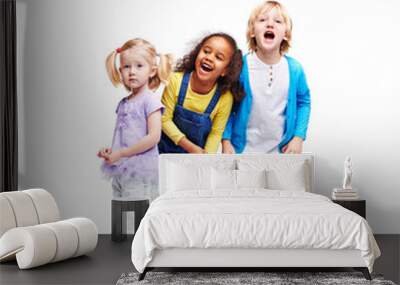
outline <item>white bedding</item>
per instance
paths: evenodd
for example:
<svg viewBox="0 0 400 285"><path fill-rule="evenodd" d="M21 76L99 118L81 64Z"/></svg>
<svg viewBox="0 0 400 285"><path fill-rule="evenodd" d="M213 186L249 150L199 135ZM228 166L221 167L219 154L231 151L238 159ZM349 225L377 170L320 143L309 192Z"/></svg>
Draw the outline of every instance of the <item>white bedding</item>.
<svg viewBox="0 0 400 285"><path fill-rule="evenodd" d="M368 223L360 216L332 202L327 198L317 194L295 191L283 191L259 189L243 189L239 191L221 191L214 193L195 191L170 192L163 195L154 201L146 214L139 227L132 244L132 261L136 269L141 273L152 258L154 249L177 248L250 248L331 249L359 249L366 265L372 273L373 261L381 254Z"/></svg>

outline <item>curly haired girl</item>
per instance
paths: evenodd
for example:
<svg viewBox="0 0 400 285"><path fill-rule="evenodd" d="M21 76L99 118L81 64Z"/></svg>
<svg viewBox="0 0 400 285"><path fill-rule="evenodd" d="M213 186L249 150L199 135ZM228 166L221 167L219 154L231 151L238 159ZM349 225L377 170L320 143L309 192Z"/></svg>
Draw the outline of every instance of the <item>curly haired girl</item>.
<svg viewBox="0 0 400 285"><path fill-rule="evenodd" d="M234 100L239 101L245 94L239 84L239 77L242 66L242 54L235 41L232 37L224 33L214 33L205 37L195 46L193 50L179 61L176 68L176 72L172 74L162 96L162 102L165 106L165 111L162 118L162 134L159 149L160 153L216 153Z"/></svg>

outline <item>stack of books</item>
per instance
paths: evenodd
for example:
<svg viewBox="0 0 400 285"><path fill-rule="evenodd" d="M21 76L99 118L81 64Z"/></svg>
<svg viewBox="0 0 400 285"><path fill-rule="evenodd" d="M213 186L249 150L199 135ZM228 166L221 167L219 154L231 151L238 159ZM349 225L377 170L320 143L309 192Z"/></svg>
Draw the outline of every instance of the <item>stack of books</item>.
<svg viewBox="0 0 400 285"><path fill-rule="evenodd" d="M337 200L358 200L359 198L358 192L354 189L350 189L334 188L332 194L332 199Z"/></svg>

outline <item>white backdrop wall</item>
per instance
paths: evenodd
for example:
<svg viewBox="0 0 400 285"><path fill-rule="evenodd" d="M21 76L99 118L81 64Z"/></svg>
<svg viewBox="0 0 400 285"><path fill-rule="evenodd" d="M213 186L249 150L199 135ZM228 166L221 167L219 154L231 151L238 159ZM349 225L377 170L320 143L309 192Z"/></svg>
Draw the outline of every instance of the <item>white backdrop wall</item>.
<svg viewBox="0 0 400 285"><path fill-rule="evenodd" d="M110 207L111 189L109 183L101 179L99 168L100 162L96 155L98 148L110 144L114 124L116 103L126 94L123 89L115 89L107 79L104 64L106 55L130 38L143 37L154 43L160 52L169 52L181 57L190 48L190 44L206 32L225 31L234 36L242 49L246 51L245 33L247 20L251 10L259 1L206 0L202 1L172 0L137 1L129 0L17 0L18 48L19 155L19 170L20 188L43 187L53 193L64 217L85 216L94 220L101 233L110 233ZM303 1L284 1L294 22L293 43L290 54L300 60L305 68L312 93L312 112L305 150L316 154L317 193L329 196L332 188L340 185L345 155L351 155L354 163L353 184L367 201L367 218L375 233L400 233L400 180L399 176L400 114L398 110L400 89L398 74L400 42L398 37L400 2L395 0L379 1L319 1L315 0Z"/></svg>

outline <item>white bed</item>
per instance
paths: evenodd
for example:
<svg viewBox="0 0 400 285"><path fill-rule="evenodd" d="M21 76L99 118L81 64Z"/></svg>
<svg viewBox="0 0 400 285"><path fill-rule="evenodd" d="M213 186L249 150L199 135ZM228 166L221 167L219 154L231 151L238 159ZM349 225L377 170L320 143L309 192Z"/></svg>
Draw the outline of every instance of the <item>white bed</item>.
<svg viewBox="0 0 400 285"><path fill-rule="evenodd" d="M360 216L332 202L326 197L314 193L314 158L311 154L293 155L201 155L167 154L160 156L160 188L161 196L153 202L136 233L132 245L132 261L137 270L142 273L141 279L149 269L157 267L342 267L352 267L361 269L368 280L374 261L381 254L367 222Z"/></svg>

